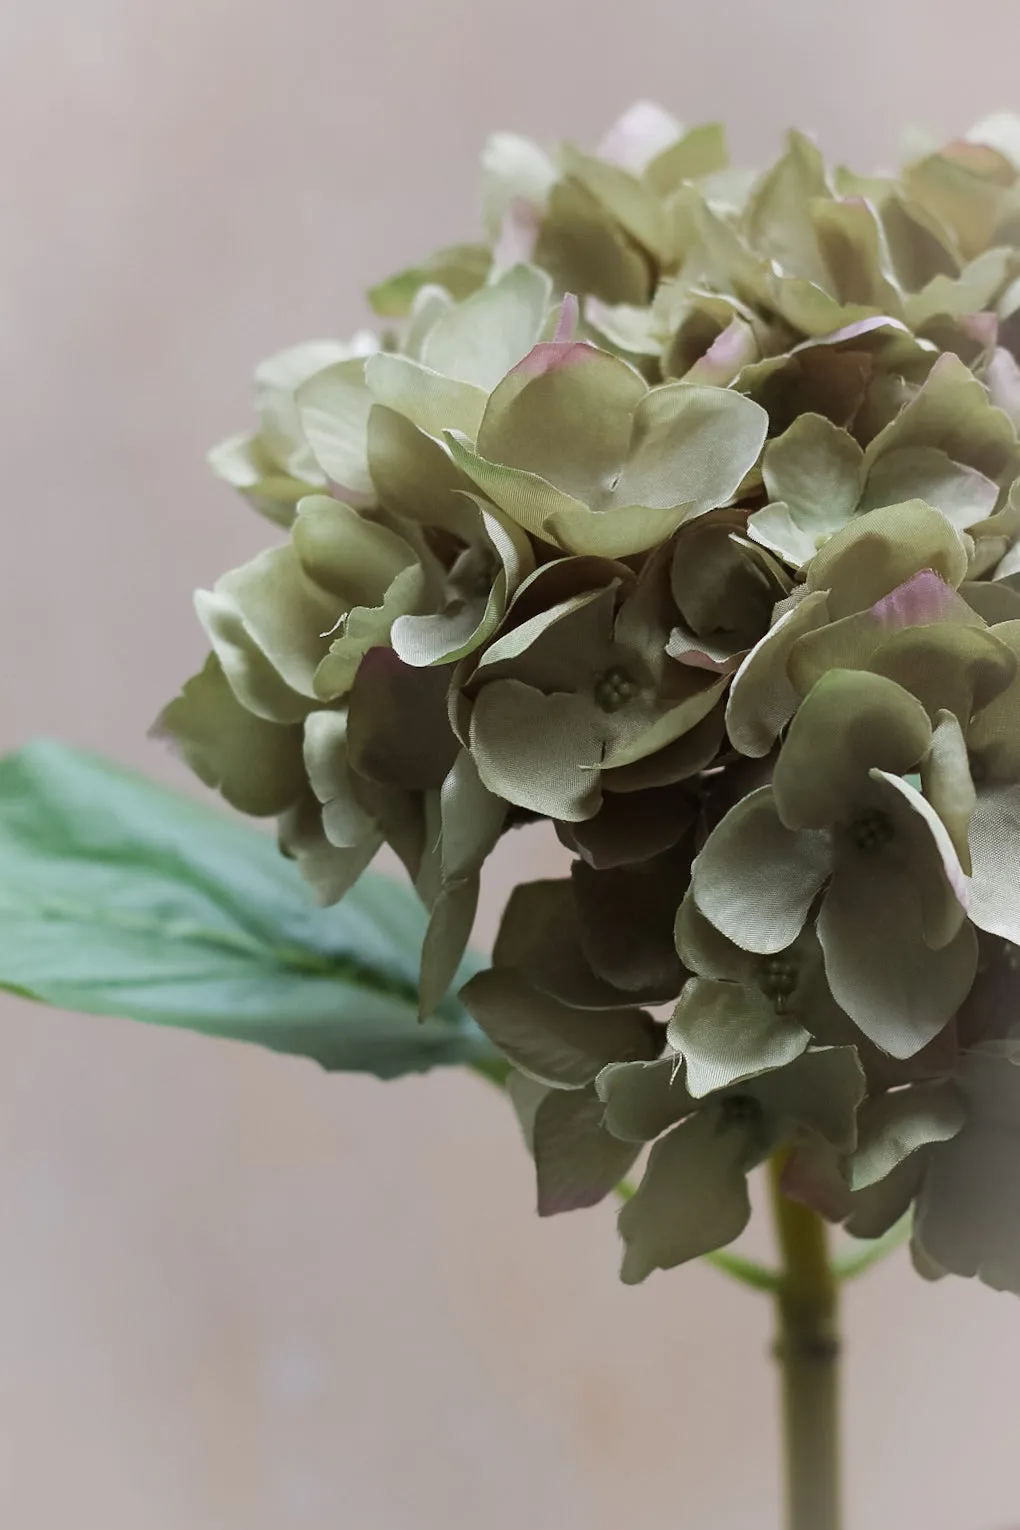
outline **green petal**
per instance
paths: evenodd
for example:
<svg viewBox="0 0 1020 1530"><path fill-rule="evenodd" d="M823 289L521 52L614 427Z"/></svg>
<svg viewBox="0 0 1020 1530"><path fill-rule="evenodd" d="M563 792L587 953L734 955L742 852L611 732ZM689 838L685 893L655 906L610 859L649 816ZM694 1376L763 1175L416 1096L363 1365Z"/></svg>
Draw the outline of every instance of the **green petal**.
<svg viewBox="0 0 1020 1530"><path fill-rule="evenodd" d="M672 937L676 909L690 878L690 858L682 849L641 864L597 871L580 861L573 864L572 873L581 942L590 965L600 977L617 988L638 995L642 1002L661 1002L673 998L680 990L685 974L676 954Z"/></svg>
<svg viewBox="0 0 1020 1530"><path fill-rule="evenodd" d="M808 413L798 417L785 433L768 444L761 469L769 498L785 506L788 519L786 529L769 513L779 506L770 506L752 516L749 523L752 535L798 567L815 555L821 540L840 528L855 511L863 489L863 451L851 435L821 415Z"/></svg>
<svg viewBox="0 0 1020 1530"><path fill-rule="evenodd" d="M696 1098L734 1085L765 1071L788 1064L805 1050L811 1037L791 1016L779 1014L760 989L709 978L695 977L686 982L666 1033L669 1042L684 1059L686 1088Z"/></svg>
<svg viewBox="0 0 1020 1530"><path fill-rule="evenodd" d="M636 245L597 198L574 177L561 179L553 188L534 250L534 261L551 274L558 289L589 294L609 304L646 304L651 296L652 275L647 255Z"/></svg>
<svg viewBox="0 0 1020 1530"><path fill-rule="evenodd" d="M395 514L427 526L439 526L468 542L477 535L478 510L460 493L470 485L439 443L395 410L376 403L368 414L367 443L369 469L380 503Z"/></svg>
<svg viewBox="0 0 1020 1530"><path fill-rule="evenodd" d="M968 914L977 928L1020 945L1020 871L1014 847L1020 844L1020 786L994 786L979 789L971 817L969 838L972 866Z"/></svg>
<svg viewBox="0 0 1020 1530"><path fill-rule="evenodd" d="M706 123L690 130L674 143L661 150L645 167L644 179L659 196L666 197L680 188L684 183L729 168L729 158L725 126L720 123Z"/></svg>
<svg viewBox="0 0 1020 1530"><path fill-rule="evenodd" d="M782 1123L791 1123L820 1135L841 1151L848 1152L855 1148L857 1137L857 1112L866 1092L866 1080L855 1046L831 1046L814 1048L803 1052L787 1065L762 1074L740 1087L740 1092L756 1099L777 1133Z"/></svg>
<svg viewBox="0 0 1020 1530"><path fill-rule="evenodd" d="M528 539L519 528L502 520L494 510L479 499L477 503L486 540L495 553L499 566L487 595L472 600L458 593L437 613L421 616L400 616L394 621L390 634L391 645L404 662L418 666L456 662L488 641L504 618L509 597L534 567L534 558Z"/></svg>
<svg viewBox="0 0 1020 1530"><path fill-rule="evenodd" d="M291 524L298 501L314 487L324 487L324 477L310 461L308 477L298 478L280 472L268 457L259 437L250 433L239 433L220 443L207 454L207 461L213 473L239 491L253 508L275 524L287 529Z"/></svg>
<svg viewBox="0 0 1020 1530"><path fill-rule="evenodd" d="M602 1123L604 1108L593 1088L581 1090L551 1090L537 1106L532 1131L532 1149L536 1166L539 1216L548 1216L596 1205L625 1177L640 1151L639 1145L624 1143L606 1131Z"/></svg>
<svg viewBox="0 0 1020 1530"><path fill-rule="evenodd" d="M637 406L626 461L613 490L613 503L619 507L632 506L666 509L686 504L695 515L729 501L758 459L768 428L768 415L752 401L726 389L672 383L651 390Z"/></svg>
<svg viewBox="0 0 1020 1530"><path fill-rule="evenodd" d="M606 729L608 739L605 756L606 768L622 768L656 755L693 730L713 712L726 691L728 676L714 677L708 671L707 680L696 669L686 675L681 668L682 683L688 693L671 705L660 698L648 709L624 708L609 717Z"/></svg>
<svg viewBox="0 0 1020 1530"><path fill-rule="evenodd" d="M457 430L473 441L480 426L486 403L486 393L480 388L445 377L408 357L392 353L380 353L367 359L365 378L373 400L400 413L428 434L440 438L444 430Z"/></svg>
<svg viewBox="0 0 1020 1530"><path fill-rule="evenodd" d="M774 770L773 789L778 816L789 829L816 828L848 819L871 797L869 772L873 766L896 773L911 771L928 751L933 733L925 710L909 693L885 677L847 670L834 670L823 677L811 690L793 720Z"/></svg>
<svg viewBox="0 0 1020 1530"><path fill-rule="evenodd" d="M304 723L303 756L309 784L322 807L322 825L327 839L338 848L351 850L378 832L373 818L358 799L357 788L351 774L347 744L347 717L343 711L325 710L310 713Z"/></svg>
<svg viewBox="0 0 1020 1530"><path fill-rule="evenodd" d="M816 146L802 134L791 131L785 153L760 180L749 201L744 220L744 231L751 247L777 265L783 273L802 277L823 287L828 283L828 272L819 250L811 213L814 198L831 198L823 160Z"/></svg>
<svg viewBox="0 0 1020 1530"><path fill-rule="evenodd" d="M1010 269L1010 252L1005 249L992 249L983 252L967 264L957 276L941 273L934 276L919 292L907 294L904 305L905 316L912 329L921 330L931 319L943 317L962 319L991 310L993 300L1006 284Z"/></svg>
<svg viewBox="0 0 1020 1530"><path fill-rule="evenodd" d="M421 350L421 362L434 372L489 392L536 344L552 297L552 283L546 274L531 266L517 265L491 285L485 286L448 310L428 333Z"/></svg>
<svg viewBox="0 0 1020 1530"><path fill-rule="evenodd" d="M982 708L973 719L968 730L968 745L984 783L1016 783L1020 778L1020 665L1007 686L993 699L985 695ZM1020 660L1020 620L1010 620L996 625L992 630L992 638Z"/></svg>
<svg viewBox="0 0 1020 1530"><path fill-rule="evenodd" d="M858 1145L849 1163L850 1185L855 1191L867 1188L884 1179L908 1157L929 1144L949 1140L959 1132L966 1118L964 1098L951 1081L915 1085L873 1097L864 1102L859 1115Z"/></svg>
<svg viewBox="0 0 1020 1530"><path fill-rule="evenodd" d="M724 743L722 707L718 704L706 716L673 742L631 764L604 771L603 784L606 790L623 794L638 793L690 779L712 764Z"/></svg>
<svg viewBox="0 0 1020 1530"><path fill-rule="evenodd" d="M1005 414L990 403L986 389L956 355L947 352L939 357L922 387L897 415L870 443L865 454L868 471L889 451L919 448L935 448L959 464L972 467L997 482L1004 472L1016 473L1018 450L1015 429Z"/></svg>
<svg viewBox="0 0 1020 1530"><path fill-rule="evenodd" d="M921 776L925 796L945 826L964 872L970 875L971 865L968 837L970 820L976 800L965 738L957 717L949 711L939 712L933 735L931 750L922 763Z"/></svg>
<svg viewBox="0 0 1020 1530"><path fill-rule="evenodd" d="M796 690L805 695L830 669L868 669L896 682L920 701L932 718L945 708L966 720L1011 680L1010 659L1003 646L980 626L964 601L952 593L943 613L928 623L891 632L876 608L849 616L807 636L790 652L789 673Z"/></svg>
<svg viewBox="0 0 1020 1530"><path fill-rule="evenodd" d="M726 709L726 729L731 743L742 754L754 757L766 756L797 708L798 696L787 674L788 661L795 644L806 634L821 628L825 631L828 620L827 595L823 590L806 595L785 612L742 662L732 682Z"/></svg>
<svg viewBox="0 0 1020 1530"><path fill-rule="evenodd" d="M692 892L699 909L719 930L743 949L764 954L777 953L792 944L802 929L812 903L831 871L832 843L827 833L809 831L793 832L784 825L777 812L771 787L763 787L741 799L713 830L693 867Z"/></svg>
<svg viewBox="0 0 1020 1530"><path fill-rule="evenodd" d="M219 579L215 592L230 602L240 617L245 631L290 689L311 699L315 694L313 680L316 669L329 644L326 635L344 609L342 600L317 585L304 569L292 544L267 550L248 563ZM227 657L221 654L225 669L230 673Z"/></svg>
<svg viewBox="0 0 1020 1530"><path fill-rule="evenodd" d="M316 669L313 680L315 694L320 700L328 701L347 694L354 683L361 664L369 651L390 643L394 621L401 616L418 608L422 599L426 578L424 569L416 563L402 570L392 582L378 605L354 607L344 615L339 636L334 639Z"/></svg>
<svg viewBox="0 0 1020 1530"><path fill-rule="evenodd" d="M347 739L353 768L371 781L412 791L441 788L456 758L459 746L448 724L446 705L446 676L440 671L411 669L388 649L374 648L365 657L357 673L349 700Z"/></svg>
<svg viewBox="0 0 1020 1530"><path fill-rule="evenodd" d="M616 1008L631 1002L631 997L594 973L582 947L574 889L571 879L552 879L521 884L513 889L504 910L493 952L493 968L514 969L531 985L568 1005L585 1009Z"/></svg>
<svg viewBox="0 0 1020 1530"><path fill-rule="evenodd" d="M834 620L868 608L922 570L931 570L955 590L967 575L968 551L964 540L940 512L916 500L859 515L829 539L807 568L808 590L828 589L830 617Z"/></svg>
<svg viewBox="0 0 1020 1530"><path fill-rule="evenodd" d="M506 821L507 804L486 789L479 778L476 765L467 750L461 749L441 787L442 856L441 868L444 881L455 880L479 869L497 841Z"/></svg>
<svg viewBox="0 0 1020 1530"><path fill-rule="evenodd" d="M444 883L432 907L422 946L419 985L419 1013L423 1020L433 1014L451 987L467 949L477 910L479 891L479 878L477 872Z"/></svg>
<svg viewBox="0 0 1020 1530"><path fill-rule="evenodd" d="M541 1081L562 1088L578 1088L592 1082L609 1062L654 1058L661 1044L656 1026L642 1010L630 1009L587 1011L574 1009L531 987L514 970L502 969L479 973L460 991L463 1003L492 1041L515 1065Z"/></svg>
<svg viewBox="0 0 1020 1530"><path fill-rule="evenodd" d="M585 697L563 694L547 695L517 680L499 680L484 686L475 702L470 721L470 747L482 780L490 791L512 803L545 816L572 821L592 816L597 811L601 797L599 771L604 741L601 715Z"/></svg>
<svg viewBox="0 0 1020 1530"><path fill-rule="evenodd" d="M755 982L763 967L760 956L743 950L719 931L702 913L694 900L693 891L688 889L677 912L674 931L676 947L681 960L690 971L702 977L726 980L735 984L747 985Z"/></svg>
<svg viewBox="0 0 1020 1530"><path fill-rule="evenodd" d="M301 501L291 535L291 542L305 574L323 591L347 605L377 606L381 603L394 580L418 559L409 542L386 526L369 519L350 506L326 495L310 495Z"/></svg>
<svg viewBox="0 0 1020 1530"><path fill-rule="evenodd" d="M945 451L932 447L911 447L890 451L877 458L868 476L862 497L861 510L867 511L913 499L922 500L940 511L956 527L964 529L989 516L995 508L999 493L998 484L975 469L953 461Z"/></svg>
<svg viewBox="0 0 1020 1530"><path fill-rule="evenodd" d="M596 1090L605 1107L604 1121L607 1129L622 1140L630 1142L651 1141L695 1109L696 1104L683 1083L678 1059L672 1052L655 1061L611 1064L602 1071L596 1081Z"/></svg>
<svg viewBox="0 0 1020 1530"><path fill-rule="evenodd" d="M280 848L285 855L294 860L321 905L330 905L340 900L351 888L372 860L381 843L382 836L377 832L365 837L357 846L339 849L326 838L323 825L322 810L310 792L282 814L278 822Z"/></svg>
<svg viewBox="0 0 1020 1530"><path fill-rule="evenodd" d="M263 651L248 628L236 604L221 588L212 592L200 590L195 593L195 606L200 621L235 696L247 710L271 722L290 723L301 721L311 706L310 700L289 686Z"/></svg>
<svg viewBox="0 0 1020 1530"><path fill-rule="evenodd" d="M214 653L209 656L202 670L185 684L179 696L163 710L153 727L153 735L166 739L205 784L219 791L231 806L256 817L280 814L299 798L304 787L304 769L301 751L301 729L299 725L279 725L252 714L238 702Z"/></svg>
<svg viewBox="0 0 1020 1530"><path fill-rule="evenodd" d="M495 389L487 406L477 441L479 455L491 462L537 475L574 500L597 507L605 502L626 458L634 412L648 390L641 376L623 360L585 343L546 347L547 354L526 360Z"/></svg>
<svg viewBox="0 0 1020 1530"><path fill-rule="evenodd" d="M915 1237L924 1255L943 1271L979 1278L996 1289L1020 1293L1020 1205L1016 1193L1016 1165L1020 1142L1020 1068L993 1052L978 1049L965 1060L959 1080L967 1101L967 1123L956 1137L932 1150L915 1223Z"/></svg>
<svg viewBox="0 0 1020 1530"><path fill-rule="evenodd" d="M695 802L681 784L622 793L611 790L612 778L603 774L603 784L606 789L599 812L592 818L569 825L559 825L557 831L562 841L579 855L588 866L600 870L640 863L672 848L690 836L695 818Z"/></svg>
<svg viewBox="0 0 1020 1530"><path fill-rule="evenodd" d="M488 461L472 449L469 442L448 432L444 438L454 461L483 494L525 531L538 538L551 539L552 533L546 531L546 523L553 514L560 511L582 511L586 508L577 500L553 486L538 474Z"/></svg>
<svg viewBox="0 0 1020 1530"><path fill-rule="evenodd" d="M486 228L492 241L498 238L504 219L515 203L522 201L540 209L557 179L557 169L549 155L534 142L517 134L498 132L490 135L486 141L482 155L483 195Z"/></svg>
<svg viewBox="0 0 1020 1530"><path fill-rule="evenodd" d="M664 258L668 251L666 224L660 199L652 188L624 169L598 158L580 153L570 145L565 145L561 153L563 167L568 174L584 186L630 236L658 259Z"/></svg>
<svg viewBox="0 0 1020 1530"><path fill-rule="evenodd" d="M359 502L371 502L374 492L367 461L367 425L373 398L365 383L365 360L358 358L326 367L300 385L295 396L302 430L319 468L344 491L359 497Z"/></svg>
<svg viewBox="0 0 1020 1530"><path fill-rule="evenodd" d="M872 770L871 775L876 792L875 801L886 814L894 832L893 854L898 858L905 857L918 892L925 939L932 948L939 949L956 936L964 918L969 896L965 875L948 829L933 806L911 782L879 770Z"/></svg>
<svg viewBox="0 0 1020 1530"><path fill-rule="evenodd" d="M277 353L261 362L255 372L255 401L260 421L260 444L270 462L291 476L314 480L318 476L302 426L297 395L302 385L321 371L338 364L350 364L356 374L362 364L362 356L377 347L373 336L362 333L352 344L328 340L301 343Z"/></svg>
<svg viewBox="0 0 1020 1530"><path fill-rule="evenodd" d="M745 1127L728 1121L721 1107L703 1109L676 1127L653 1148L640 1187L620 1213L618 1224L626 1249L620 1276L626 1284L638 1284L656 1269L669 1269L732 1242L745 1229L751 1213L746 1181L748 1149Z"/></svg>
<svg viewBox="0 0 1020 1530"><path fill-rule="evenodd" d="M977 947L972 927L965 923L954 939L936 952L925 942L919 896L908 868L885 864L878 868L864 855L842 859L823 901L816 926L824 954L826 975L834 998L868 1038L895 1058L912 1058L947 1025L969 992L976 971Z"/></svg>
<svg viewBox="0 0 1020 1530"><path fill-rule="evenodd" d="M446 289L458 302L464 299L484 283L491 265L491 252L485 244L459 244L441 249L416 266L392 276L369 291L368 300L376 313L386 318L399 318L407 315L417 293L427 284L437 284Z"/></svg>

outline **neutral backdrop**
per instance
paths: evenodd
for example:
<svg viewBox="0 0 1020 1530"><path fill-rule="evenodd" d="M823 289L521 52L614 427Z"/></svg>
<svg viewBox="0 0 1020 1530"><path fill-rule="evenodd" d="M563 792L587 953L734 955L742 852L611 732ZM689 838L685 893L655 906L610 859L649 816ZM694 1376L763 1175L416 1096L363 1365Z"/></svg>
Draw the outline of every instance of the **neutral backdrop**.
<svg viewBox="0 0 1020 1530"><path fill-rule="evenodd" d="M775 1428L766 1303L700 1267L622 1289L609 1208L541 1225L533 1215L529 1166L504 1106L472 1077L446 1076L382 1086L231 1045L43 1011L9 999L0 1008L0 1524L19 1530L469 1530L776 1530ZM0 744L53 732L182 783L185 775L144 737L151 716L201 658L189 592L260 548L272 531L205 475L205 447L249 420L249 372L260 356L297 339L350 332L364 317L359 294L371 280L476 227L478 147L496 126L593 143L608 120L638 95L660 99L688 121L725 115L741 156L771 151L790 122L816 131L834 156L887 164L908 121L948 135L1017 98L1020 9L1015 0L712 0L515 0L173 0L2 0L0 11L2 550L0 557ZM964 1283L927 1288L900 1258L851 1294L847 1422L853 1530L1003 1530L1020 1522L1020 1303ZM485 896L483 942L510 881L554 866L556 848L532 834L499 856Z"/></svg>

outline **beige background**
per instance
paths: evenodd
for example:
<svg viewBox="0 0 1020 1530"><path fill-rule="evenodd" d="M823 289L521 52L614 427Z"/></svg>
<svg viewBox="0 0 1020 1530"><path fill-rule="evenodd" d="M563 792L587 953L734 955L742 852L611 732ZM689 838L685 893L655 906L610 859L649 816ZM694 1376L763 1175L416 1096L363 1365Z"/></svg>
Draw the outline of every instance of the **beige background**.
<svg viewBox="0 0 1020 1530"><path fill-rule="evenodd" d="M531 1214L529 1169L506 1112L478 1081L456 1075L383 1087L224 1044L45 1012L7 1000L0 1018L0 1524L23 1530L479 1530L619 1530L775 1530L774 1428L765 1303L696 1268L627 1292L615 1282L615 1237L608 1209L542 1226ZM0 244L4 524L0 582L2 745L46 729L177 780L182 773L143 737L152 713L201 656L188 593L258 548L268 529L204 474L205 446L248 420L248 373L258 357L290 341L354 328L364 285L434 245L474 231L476 150L491 126L592 140L609 117L642 93L692 119L725 114L745 155L772 147L789 121L817 130L835 155L888 160L908 118L949 134L1016 97L1020 10L1015 0L711 0L514 0L173 0L1 0L0 138L5 190ZM996 1530L1020 1521L1020 1305L973 1286L924 1287L900 1259L851 1295L848 1424L854 1530ZM549 866L556 852L537 838L515 840L487 889L485 938L509 879Z"/></svg>

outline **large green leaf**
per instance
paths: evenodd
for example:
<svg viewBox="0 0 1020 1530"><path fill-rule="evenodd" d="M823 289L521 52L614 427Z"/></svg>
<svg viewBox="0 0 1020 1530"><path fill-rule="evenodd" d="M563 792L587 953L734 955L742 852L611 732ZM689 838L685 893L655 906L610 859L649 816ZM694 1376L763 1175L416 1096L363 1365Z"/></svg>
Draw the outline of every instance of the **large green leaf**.
<svg viewBox="0 0 1020 1530"><path fill-rule="evenodd" d="M339 906L324 910L314 905L297 869L280 855L271 837L89 755L42 741L0 761L0 988L68 1009L120 1016L249 1041L313 1058L328 1069L362 1071L388 1078L438 1065L470 1064L499 1073L498 1054L455 999L448 996L423 1024L417 1019L417 971L426 918L411 890L381 877L365 876Z"/></svg>

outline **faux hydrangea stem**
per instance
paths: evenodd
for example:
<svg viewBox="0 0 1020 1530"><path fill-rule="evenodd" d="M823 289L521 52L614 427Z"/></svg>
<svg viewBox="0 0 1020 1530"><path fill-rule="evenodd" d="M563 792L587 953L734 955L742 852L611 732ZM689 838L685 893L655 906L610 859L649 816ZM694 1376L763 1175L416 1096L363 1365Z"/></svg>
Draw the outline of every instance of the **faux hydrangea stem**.
<svg viewBox="0 0 1020 1530"><path fill-rule="evenodd" d="M839 1372L838 1283L829 1256L827 1224L813 1211L785 1197L781 1185L783 1155L776 1156L770 1166L775 1225L783 1269L775 1300L778 1324L775 1351L782 1377L786 1510L786 1530L842 1530L839 1418Z"/></svg>

